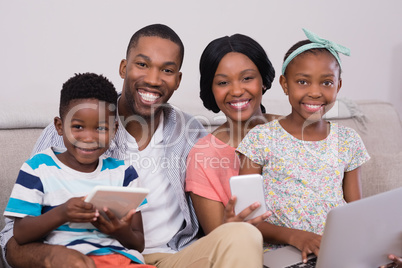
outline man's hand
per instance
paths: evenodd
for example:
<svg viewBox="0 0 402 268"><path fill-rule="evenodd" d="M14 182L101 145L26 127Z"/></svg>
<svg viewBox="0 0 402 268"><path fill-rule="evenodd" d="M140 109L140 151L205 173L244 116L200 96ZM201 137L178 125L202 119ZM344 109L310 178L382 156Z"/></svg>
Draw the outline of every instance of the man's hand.
<svg viewBox="0 0 402 268"><path fill-rule="evenodd" d="M69 249L63 246L57 245L52 245L40 243L30 243L20 246L15 240L13 236L7 243L7 253L6 258L9 265L13 267L38 267L77 268L96 268L96 267L92 259L81 253L75 250Z"/></svg>
<svg viewBox="0 0 402 268"><path fill-rule="evenodd" d="M83 254L78 251L71 249L69 249L63 246L51 246L49 253L46 257L44 261L45 267L49 267L72 268L96 268L94 261L89 257Z"/></svg>

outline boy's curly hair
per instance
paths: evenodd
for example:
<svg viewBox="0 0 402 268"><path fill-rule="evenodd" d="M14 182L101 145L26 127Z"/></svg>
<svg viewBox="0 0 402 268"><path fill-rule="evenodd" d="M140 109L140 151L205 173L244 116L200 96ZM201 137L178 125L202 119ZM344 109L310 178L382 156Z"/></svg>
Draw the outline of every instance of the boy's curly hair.
<svg viewBox="0 0 402 268"><path fill-rule="evenodd" d="M118 95L114 86L106 77L92 73L78 73L65 82L62 87L60 98L59 113L62 119L67 111L68 106L72 100L81 99L95 99L106 102L112 104L117 105L117 101Z"/></svg>

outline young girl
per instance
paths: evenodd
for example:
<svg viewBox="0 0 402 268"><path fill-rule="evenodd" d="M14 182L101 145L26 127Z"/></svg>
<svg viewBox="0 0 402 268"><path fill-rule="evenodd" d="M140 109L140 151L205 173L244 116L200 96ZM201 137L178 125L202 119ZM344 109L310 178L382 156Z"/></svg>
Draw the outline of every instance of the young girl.
<svg viewBox="0 0 402 268"><path fill-rule="evenodd" d="M323 119L322 117L333 105L342 84L341 75L341 63L337 52L349 55L349 49L318 37L314 34L303 29L309 40L299 42L292 47L285 56L280 83L292 107L291 113L282 119L257 126L249 132L237 148L240 155L241 166L240 174L260 173L264 176L266 203L273 214L267 221L258 226L263 235L265 241L270 242L269 248L279 247L271 244L290 244L301 250L303 260L306 261L307 254L313 253L318 256L321 237L328 212L333 208L361 198L360 177L360 166L370 158L360 137L354 130Z"/></svg>
<svg viewBox="0 0 402 268"><path fill-rule="evenodd" d="M248 131L255 126L272 120L276 116L269 114L265 114L265 110L261 105L262 95L271 87L275 72L264 50L256 41L249 37L241 34L218 38L210 42L203 52L200 61L200 95L206 108L216 113L222 111L225 115L227 121L210 134L199 140L191 150L187 159L186 188L190 195L201 226L206 235L224 222L241 221L261 204L253 204L238 215L234 215L233 208L236 199L231 196L229 181L231 176L238 175L239 169L239 160L236 154L235 149ZM269 214L248 221L254 224L262 222Z"/></svg>

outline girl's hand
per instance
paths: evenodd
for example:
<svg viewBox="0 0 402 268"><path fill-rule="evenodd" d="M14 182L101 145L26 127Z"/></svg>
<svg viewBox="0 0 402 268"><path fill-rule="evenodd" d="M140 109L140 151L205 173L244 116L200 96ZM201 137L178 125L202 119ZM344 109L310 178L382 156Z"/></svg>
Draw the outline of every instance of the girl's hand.
<svg viewBox="0 0 402 268"><path fill-rule="evenodd" d="M383 266L380 267L383 268L402 268L402 257L398 257L392 254L388 255L388 257L392 262L393 260L393 262L387 265Z"/></svg>
<svg viewBox="0 0 402 268"><path fill-rule="evenodd" d="M75 197L70 199L66 202L61 205L60 204L60 208L64 222L76 222L74 223L90 222L94 221L99 215L98 211L96 211L95 207L90 203L84 201L86 197Z"/></svg>
<svg viewBox="0 0 402 268"><path fill-rule="evenodd" d="M246 220L244 219L262 204L257 203L257 202L252 204L248 207L236 215L234 211L234 206L236 202L236 196L232 196L229 200L224 210L223 222L225 223L230 222L242 222ZM248 220L247 222L256 226L260 223L265 221L268 217L272 215L272 212L268 211L261 215L254 218Z"/></svg>
<svg viewBox="0 0 402 268"><path fill-rule="evenodd" d="M398 265L393 267L402 267L402 257L398 257L392 254L391 254L387 257L394 262L394 264Z"/></svg>
<svg viewBox="0 0 402 268"><path fill-rule="evenodd" d="M292 240L291 238L290 244L294 246L300 250L302 254L302 258L303 262L307 262L307 257L308 255L314 253L317 257L318 255L322 236L314 233L300 230L293 229L294 235L292 235Z"/></svg>
<svg viewBox="0 0 402 268"><path fill-rule="evenodd" d="M104 218L101 214L96 221L92 222L93 225L99 230L103 233L106 234L114 236L116 238L120 236L121 235L127 235L131 230L131 228L132 218L136 211L134 210L129 211L123 218L119 219L113 212L106 208L103 209L103 210L108 218L108 219Z"/></svg>

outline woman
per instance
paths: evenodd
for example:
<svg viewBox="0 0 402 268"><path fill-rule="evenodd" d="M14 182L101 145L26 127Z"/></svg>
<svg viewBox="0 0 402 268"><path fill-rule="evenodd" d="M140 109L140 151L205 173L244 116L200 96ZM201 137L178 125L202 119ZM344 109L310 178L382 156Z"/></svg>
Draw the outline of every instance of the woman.
<svg viewBox="0 0 402 268"><path fill-rule="evenodd" d="M277 115L265 114L265 109L261 104L262 96L271 86L275 76L275 71L263 48L253 39L244 35L236 34L229 37L225 36L214 40L205 48L200 60L200 96L206 108L216 113L221 111L225 114L227 121L210 134L200 140L195 144L188 157L187 166L186 189L190 194L198 218L205 235L223 223L234 221L241 221L261 204L252 204L236 216L233 209L236 198L230 195L229 179L231 176L238 175L240 162L236 154L235 149L249 130L255 126L276 119ZM270 211L247 222L257 224L269 217Z"/></svg>

